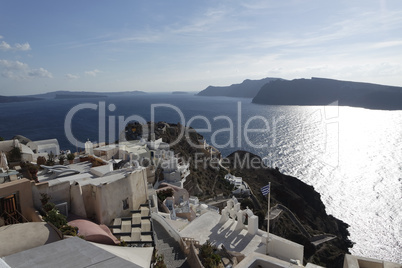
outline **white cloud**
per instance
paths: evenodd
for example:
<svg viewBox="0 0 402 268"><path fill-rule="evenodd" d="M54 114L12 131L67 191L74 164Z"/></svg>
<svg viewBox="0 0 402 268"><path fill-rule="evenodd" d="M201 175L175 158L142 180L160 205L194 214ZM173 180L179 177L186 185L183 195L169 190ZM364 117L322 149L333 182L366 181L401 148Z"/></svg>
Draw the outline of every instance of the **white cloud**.
<svg viewBox="0 0 402 268"><path fill-rule="evenodd" d="M102 72L101 71L97 69L90 71L85 71L85 75L89 76L96 77L98 73Z"/></svg>
<svg viewBox="0 0 402 268"><path fill-rule="evenodd" d="M36 77L51 78L53 77L51 73L50 72L43 68L38 68L40 69L33 69L28 71L27 74L31 77Z"/></svg>
<svg viewBox="0 0 402 268"><path fill-rule="evenodd" d="M28 64L18 61L0 60L0 68L2 65L2 73L1 71L2 76L6 78L10 78L16 80L22 79L37 78L51 78L54 76L49 71L43 68L35 69L29 68Z"/></svg>
<svg viewBox="0 0 402 268"><path fill-rule="evenodd" d="M26 42L26 43L23 44L17 43L13 46L8 43L4 41L3 40L0 44L0 50L7 51L27 51L31 50L30 44ZM0 39L3 39L3 36L0 36Z"/></svg>
<svg viewBox="0 0 402 268"><path fill-rule="evenodd" d="M74 80L80 78L80 76L78 75L70 74L66 74L65 77L70 80Z"/></svg>
<svg viewBox="0 0 402 268"><path fill-rule="evenodd" d="M20 70L27 69L28 67L28 65L19 61L18 61L0 60L0 65L4 66L6 69L11 70Z"/></svg>
<svg viewBox="0 0 402 268"><path fill-rule="evenodd" d="M6 51L12 50L15 51L27 51L31 50L29 43L20 44L18 43L15 44L14 47L7 43L8 42L2 41L0 44L0 49Z"/></svg>
<svg viewBox="0 0 402 268"><path fill-rule="evenodd" d="M12 48L9 44L4 41L3 40L0 44L0 49L5 51L13 49Z"/></svg>
<svg viewBox="0 0 402 268"><path fill-rule="evenodd" d="M32 49L31 48L29 44L30 43L26 43L22 44L16 43L15 46L15 50L23 51L27 51Z"/></svg>

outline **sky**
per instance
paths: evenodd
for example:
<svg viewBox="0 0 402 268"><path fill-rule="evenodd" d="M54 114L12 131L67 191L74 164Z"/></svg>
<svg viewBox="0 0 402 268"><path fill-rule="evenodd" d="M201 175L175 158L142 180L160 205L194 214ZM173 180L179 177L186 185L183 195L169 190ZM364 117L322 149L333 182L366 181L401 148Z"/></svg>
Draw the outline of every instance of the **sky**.
<svg viewBox="0 0 402 268"><path fill-rule="evenodd" d="M200 91L210 85L222 86L241 82L245 79L261 79L267 77L277 77L288 79L319 77L402 86L402 0L349 0L333 1L311 0L268 0L228 1L204 0L200 1L164 0L147 1L133 0L107 1L0 0L0 95L26 95L60 90L83 91L126 91L139 90L149 92L176 91Z"/></svg>

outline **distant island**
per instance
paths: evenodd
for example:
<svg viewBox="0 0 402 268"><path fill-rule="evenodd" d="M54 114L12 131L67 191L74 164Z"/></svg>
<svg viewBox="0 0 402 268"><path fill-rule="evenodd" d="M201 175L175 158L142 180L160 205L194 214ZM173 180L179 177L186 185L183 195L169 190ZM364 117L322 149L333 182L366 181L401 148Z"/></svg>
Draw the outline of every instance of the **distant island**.
<svg viewBox="0 0 402 268"><path fill-rule="evenodd" d="M33 101L40 100L40 98L31 97L21 96L0 96L0 103L9 103L18 102Z"/></svg>
<svg viewBox="0 0 402 268"><path fill-rule="evenodd" d="M239 97L252 98L252 102L257 104L272 105L328 105L337 101L337 105L346 106L359 107L371 109L394 110L402 110L402 87L390 86L359 82L353 82L322 78L313 78L309 79L300 79L288 80L277 78L267 78L259 80L246 80L239 84L234 84L230 86L220 87L209 86L198 94L200 96L216 96Z"/></svg>
<svg viewBox="0 0 402 268"><path fill-rule="evenodd" d="M367 108L372 109L397 110L402 109L402 87L388 86L375 84L356 82L343 81L323 78L313 78L311 79L297 79L289 81L283 80L277 80L264 85L252 101L253 103L271 105L327 105L338 101L337 105Z"/></svg>
<svg viewBox="0 0 402 268"><path fill-rule="evenodd" d="M190 94L190 92L182 91L174 91L171 93L175 95L186 94Z"/></svg>
<svg viewBox="0 0 402 268"><path fill-rule="evenodd" d="M239 84L233 84L229 86L209 86L197 94L199 96L222 96L232 97L249 98L254 98L261 88L263 86L266 84L279 79L280 78L268 78L270 77L259 80L250 80L248 79Z"/></svg>
<svg viewBox="0 0 402 268"><path fill-rule="evenodd" d="M77 99L98 98L104 98L114 96L132 96L149 94L143 91L134 91L112 92L101 92L79 91L55 91L51 92L33 95L21 96L0 96L0 103L24 102L25 101L34 101L44 99Z"/></svg>
<svg viewBox="0 0 402 268"><path fill-rule="evenodd" d="M56 94L55 99L72 99L89 98L104 98L109 97L105 95L87 94Z"/></svg>
<svg viewBox="0 0 402 268"><path fill-rule="evenodd" d="M108 97L113 96L140 95L147 94L146 92L142 91L131 91L109 92L101 92L81 91L52 91L54 92L50 92L41 94L32 95L29 97L33 97L47 99L57 99L78 98L91 98Z"/></svg>

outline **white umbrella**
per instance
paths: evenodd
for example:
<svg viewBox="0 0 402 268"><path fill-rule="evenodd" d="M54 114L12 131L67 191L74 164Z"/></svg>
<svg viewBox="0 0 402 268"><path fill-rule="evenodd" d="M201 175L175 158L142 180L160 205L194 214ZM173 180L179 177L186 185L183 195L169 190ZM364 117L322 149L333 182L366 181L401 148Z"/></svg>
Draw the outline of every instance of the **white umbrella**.
<svg viewBox="0 0 402 268"><path fill-rule="evenodd" d="M6 170L8 170L8 164L6 156L3 151L2 153L1 151L0 160L0 168L2 168Z"/></svg>

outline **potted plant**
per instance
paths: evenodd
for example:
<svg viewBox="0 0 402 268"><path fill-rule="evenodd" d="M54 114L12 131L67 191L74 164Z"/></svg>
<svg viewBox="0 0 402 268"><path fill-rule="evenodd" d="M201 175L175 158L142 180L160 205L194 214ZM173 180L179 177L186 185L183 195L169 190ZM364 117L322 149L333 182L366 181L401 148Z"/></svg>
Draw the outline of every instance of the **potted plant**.
<svg viewBox="0 0 402 268"><path fill-rule="evenodd" d="M59 159L59 164L62 165L64 164L64 160L67 158L63 155L60 155L58 159Z"/></svg>
<svg viewBox="0 0 402 268"><path fill-rule="evenodd" d="M55 163L55 158L56 156L52 153L54 152L50 152L49 154L48 152L48 160L46 161L46 165L51 166L53 166Z"/></svg>
<svg viewBox="0 0 402 268"><path fill-rule="evenodd" d="M67 155L67 160L69 160L69 163L72 164L73 164L74 158L75 160L75 155L72 153L71 153Z"/></svg>
<svg viewBox="0 0 402 268"><path fill-rule="evenodd" d="M41 165L45 165L46 163L46 158L43 156L39 156L37 157L37 161L36 161L38 166L40 167Z"/></svg>
<svg viewBox="0 0 402 268"><path fill-rule="evenodd" d="M35 180L35 182L39 182L37 177L38 167L36 165L30 164L28 168L29 173L30 173L33 180Z"/></svg>

